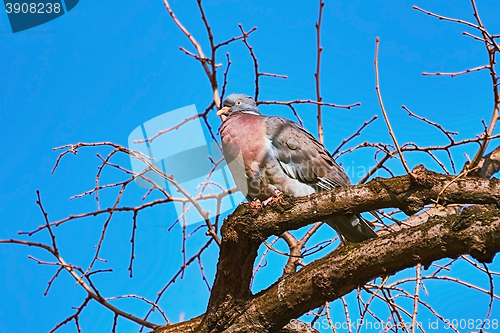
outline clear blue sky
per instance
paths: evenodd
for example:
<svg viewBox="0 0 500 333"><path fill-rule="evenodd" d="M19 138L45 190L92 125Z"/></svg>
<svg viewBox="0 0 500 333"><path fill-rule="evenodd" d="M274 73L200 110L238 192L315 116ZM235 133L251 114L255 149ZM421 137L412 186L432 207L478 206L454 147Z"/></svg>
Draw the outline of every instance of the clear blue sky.
<svg viewBox="0 0 500 333"><path fill-rule="evenodd" d="M44 222L35 201L38 188L51 221L95 208L93 197L69 201L69 197L92 188L99 161L92 149L83 150L76 156L66 156L54 176L50 173L58 154L51 149L68 143L110 141L127 145L128 135L138 126L162 113L193 104L201 111L210 103L211 93L205 74L198 63L178 50L181 45L192 51L191 45L170 19L161 1L124 2L82 0L72 11L51 22L20 33L12 34L6 13L0 9L0 141L1 172L0 177L0 239L18 238L17 231L35 229ZM361 102L362 106L350 110L324 109L326 146L331 150L375 114L381 115L376 97L373 64L375 37L381 37L380 54L381 90L399 142L411 141L422 145L446 143L446 138L436 130L408 117L401 104L459 134L458 138L473 137L482 131L481 119L489 120L492 107L492 90L487 71L456 77L422 77L421 72L458 71L486 64L487 58L483 44L461 35L464 27L434 19L411 9L415 5L447 16L473 20L469 1L335 1L325 0L322 37L324 47L321 80L324 101L345 104ZM315 98L314 79L316 49L314 24L317 19L317 3L312 1L236 1L215 0L206 2L205 9L218 42L239 34L238 22L248 29L256 25L258 29L250 38L262 71L289 75L287 80L265 77L261 79L261 99L272 100ZM175 216L172 209L164 207L141 212L137 234L137 249L134 279L129 279L127 270L130 251L131 215L125 214L113 218L102 255L115 271L95 278L106 297L132 293L152 299L182 264L180 227L167 231ZM61 274L46 297L42 294L56 269L39 265L27 258L28 253L44 261L52 259L41 251L13 245L1 245L0 253L0 332L46 332L73 312L71 306L79 306L86 295L67 274ZM165 295L160 305L173 322L200 314L205 310L208 294L196 264ZM429 301L447 318L483 319L489 298L448 284L428 283ZM56 229L59 242L67 261L85 266L91 258L104 220L98 218L76 221ZM225 52L230 52L233 63L229 75L228 91L253 94L253 64L243 43L236 43L218 53L219 62L225 62ZM177 0L171 4L179 18L207 50L206 36L195 1ZM114 315L93 302L80 318L84 332L110 332ZM484 24L494 34L500 33L498 2L486 1L478 4ZM366 168L374 164L372 151L360 150L338 159L345 167ZM380 116L351 146L366 140L391 142ZM271 257L269 266L261 272L255 286L256 290L268 285L279 275L281 258ZM487 278L460 264L453 275L487 288ZM202 257L207 276L213 279L218 252L213 245ZM316 134L314 106L297 107L307 128ZM149 307L137 301L124 300L113 303L141 316ZM424 162L429 169L440 170L436 164L418 153L406 156L411 167ZM262 106L263 113L294 117L286 107ZM458 167L466 160L463 153L473 154L475 147L454 151ZM130 192L125 202L136 202L145 192L138 187ZM137 326L120 318L119 332L135 331ZM204 239L193 237L187 253L194 253ZM48 242L49 238L41 233L30 240ZM60 332L75 332L74 323L69 323ZM118 180L117 175L111 172L105 175L107 181ZM496 305L492 315L500 320L500 310ZM349 173L354 183L361 177ZM500 270L498 259L491 269ZM428 316L422 309L422 320L426 322ZM394 171L403 172L395 161ZM341 309L334 308L333 313L340 316ZM126 157L118 161L128 165Z"/></svg>

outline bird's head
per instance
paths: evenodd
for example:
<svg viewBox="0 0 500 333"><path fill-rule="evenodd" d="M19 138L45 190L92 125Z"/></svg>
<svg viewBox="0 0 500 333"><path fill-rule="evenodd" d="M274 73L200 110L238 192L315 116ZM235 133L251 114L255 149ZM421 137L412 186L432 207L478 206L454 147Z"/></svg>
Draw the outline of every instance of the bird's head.
<svg viewBox="0 0 500 333"><path fill-rule="evenodd" d="M259 115L261 114L253 98L247 95L243 94L232 94L227 96L223 103L223 107L217 112L217 116L228 116L234 113L239 112L250 113Z"/></svg>

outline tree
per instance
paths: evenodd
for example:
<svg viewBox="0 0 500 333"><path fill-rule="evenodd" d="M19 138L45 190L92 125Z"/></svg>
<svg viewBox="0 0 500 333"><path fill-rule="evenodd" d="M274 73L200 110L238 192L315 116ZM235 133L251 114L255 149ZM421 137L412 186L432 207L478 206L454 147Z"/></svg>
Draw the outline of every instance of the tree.
<svg viewBox="0 0 500 333"><path fill-rule="evenodd" d="M71 154L94 148L108 148L105 155L100 151L95 187L77 196L95 196L98 209L52 221L43 205L41 194L37 191L37 203L42 213L43 225L25 234L31 236L45 232L50 238L46 243L24 239L5 239L0 242L40 248L52 256L51 260L30 257L37 263L54 267L53 277L49 281L49 288L65 270L86 293L80 306L65 320L56 325L55 330L72 320L80 330L79 318L91 304L98 303L113 312L112 331L116 329L119 320L126 319L158 332L236 332L315 331L294 320L312 310L310 324L324 320L331 326L340 321L330 316L330 307L339 305L345 313L345 322L353 324L357 319L382 323L394 331L423 331L431 329L417 314L429 310L444 328L447 322L422 296L427 281L442 280L467 286L487 295L486 317L473 322L474 330L493 329L495 293L495 274L488 266L500 249L499 180L490 177L500 169L500 148L491 143L500 135L495 133L500 97L498 93L498 75L495 70L495 57L500 50L497 35L492 35L483 25L473 0L473 22L452 19L415 7L416 10L446 21L452 21L469 29L464 36L484 45L488 58L488 64L455 73L424 73L425 75L456 76L478 71L489 72L493 94L491 122L484 122L484 132L475 137L457 140L454 133L428 118L419 116L403 106L409 115L440 131L449 142L424 146L410 142L399 145L382 100L379 78L379 40L375 41L375 87L385 124L390 134L389 143L365 141L347 148L376 117L367 121L351 136L345 139L333 153L337 157L354 152L366 154L365 148L373 149L376 163L360 180L358 185L304 198L286 198L260 210L249 204L242 204L222 222L221 217L210 218L198 202L206 199L215 200L218 208L230 191L222 190L215 195L190 196L175 179L158 168L149 158L126 146L108 141L70 144L55 149L60 152L54 170ZM169 205L175 201L182 202L184 210L196 210L204 222L189 231L183 213L176 221L182 230L182 266L173 276L166 281L155 300L138 295L107 296L95 281L109 273L110 268L102 263L101 255L113 217L121 213L131 213L132 232L128 270L132 276L137 243L136 234L143 210ZM293 99L285 102L259 99L263 77L287 78L282 75L263 72L250 39L255 30L239 25L240 34L219 43L201 1L196 1L209 41L202 43L177 16L167 0L164 4L169 16L192 45L181 50L200 64L208 80L211 96L207 108L193 118L171 126L146 139L151 144L156 138L197 119L202 119L215 140L217 123L214 114L227 90L232 65L229 52L221 66L218 62L221 50L228 49L242 42L249 52L253 67L254 95L259 105L285 105L301 122L297 105L310 104L316 111L318 137L323 141L329 130L324 114L326 106L350 110L359 104L339 105L323 101L321 90L322 31L324 3L320 1L316 26L315 99ZM210 292L206 313L171 325L162 307L165 293L177 279L181 278L192 264L197 267ZM65 261L65 256L59 248L56 228L91 216L103 218L96 248L88 264L81 266ZM322 218L335 214L359 213L375 211L381 237L361 244L342 244L319 233ZM265 257L272 251L281 255L283 273L272 285L255 294L251 290L252 279L263 270ZM483 274L489 283L488 289L465 282L459 277L442 275L457 261L466 262L475 274ZM150 183L152 188L141 195L144 201L136 206L126 195L138 178ZM125 309L114 298L134 298L145 302L150 309L145 314ZM209 264L202 264L202 254L214 247L218 249L218 261L209 263L217 270L213 281L203 273ZM151 171L162 177L179 190L176 197L151 180ZM191 257L187 255L187 239L195 233L204 240ZM121 154L135 158L147 166L142 172L135 172L126 165ZM476 143L475 152L462 168L456 156ZM425 166L408 167L411 154L417 154ZM115 181L101 175L110 169L125 177ZM360 309L355 318L347 297L351 293ZM413 266L414 276L401 276L397 273ZM275 248L280 238L288 248L284 251ZM373 178L383 169L391 178ZM349 326L349 330L370 330L365 326ZM117 189L112 198L105 196L110 188ZM409 303L398 303L397 297L410 299ZM453 328L457 331L461 328L459 319ZM434 264L443 257L452 259ZM160 316L168 324L161 327ZM222 161L212 161L214 168ZM203 188L210 186L208 177ZM336 249L327 254L323 249Z"/></svg>

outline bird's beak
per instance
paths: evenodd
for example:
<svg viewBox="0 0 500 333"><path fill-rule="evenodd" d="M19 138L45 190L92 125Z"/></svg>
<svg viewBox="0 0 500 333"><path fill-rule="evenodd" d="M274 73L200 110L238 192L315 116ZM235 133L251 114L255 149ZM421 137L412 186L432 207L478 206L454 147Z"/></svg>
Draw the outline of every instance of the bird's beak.
<svg viewBox="0 0 500 333"><path fill-rule="evenodd" d="M224 107L218 111L216 115L219 116L221 116L228 112L229 112L230 108L231 107L226 107L228 106Z"/></svg>

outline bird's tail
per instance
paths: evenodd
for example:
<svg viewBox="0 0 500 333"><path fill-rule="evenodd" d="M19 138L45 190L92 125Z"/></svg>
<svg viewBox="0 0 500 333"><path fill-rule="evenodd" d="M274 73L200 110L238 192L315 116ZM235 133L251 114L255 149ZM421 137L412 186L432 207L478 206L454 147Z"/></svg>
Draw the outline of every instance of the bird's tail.
<svg viewBox="0 0 500 333"><path fill-rule="evenodd" d="M374 231L374 226L368 221L358 214L359 215L341 216L336 216L324 221L333 228L350 242L358 243L367 240L371 238L375 238L378 236Z"/></svg>

